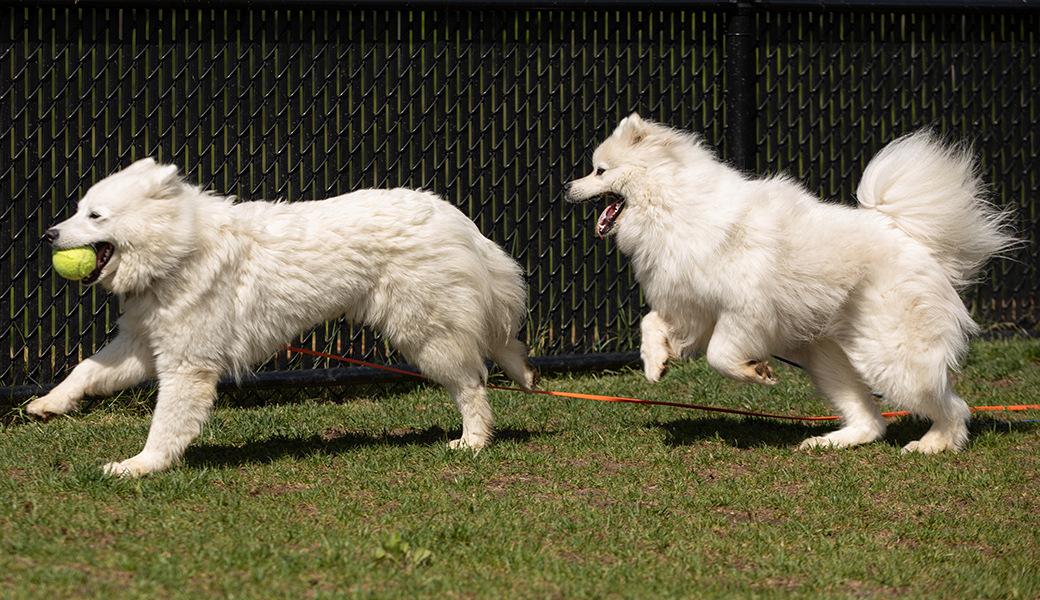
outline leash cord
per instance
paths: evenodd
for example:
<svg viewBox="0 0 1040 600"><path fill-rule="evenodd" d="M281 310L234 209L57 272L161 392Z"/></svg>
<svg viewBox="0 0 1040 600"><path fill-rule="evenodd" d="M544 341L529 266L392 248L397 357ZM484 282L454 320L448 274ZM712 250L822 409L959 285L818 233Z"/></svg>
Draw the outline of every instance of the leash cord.
<svg viewBox="0 0 1040 600"><path fill-rule="evenodd" d="M533 394L608 402L658 405L765 418L805 421L825 421L841 419L839 416L800 416L782 415L692 404L580 393L543 390L532 390ZM290 346L281 346L284 350L378 369L425 379L429 378L423 374L316 351ZM996 406L970 407L973 412L1040 410L1040 405L1008 405ZM889 418L911 415L910 411L894 411L882 413L883 417ZM524 393L524 390L517 388L489 385L489 389ZM796 367L804 368L797 364L778 357L774 357ZM997 423L975 423L983 425L997 425ZM1034 421L1021 421L1015 423L1025 423Z"/></svg>

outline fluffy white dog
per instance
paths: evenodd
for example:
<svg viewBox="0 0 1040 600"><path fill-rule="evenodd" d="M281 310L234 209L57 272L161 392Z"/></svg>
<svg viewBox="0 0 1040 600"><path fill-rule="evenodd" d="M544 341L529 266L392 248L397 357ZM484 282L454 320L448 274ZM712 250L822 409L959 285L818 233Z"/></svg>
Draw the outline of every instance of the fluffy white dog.
<svg viewBox="0 0 1040 600"><path fill-rule="evenodd" d="M641 119L633 113L594 151L592 174L567 184L565 196L572 203L609 197L611 202L595 225L600 236L613 234L621 251L629 257L652 311L643 318L641 352L648 380L656 381L664 374L669 360L703 351L711 368L734 380L771 385L777 382L767 362L772 354L795 350L803 357L814 384L844 418L841 429L804 441L800 447L830 446L843 447L875 441L884 435L887 425L870 394L872 387L893 403L932 421L931 430L903 450L930 453L964 448L968 438L969 407L952 389L949 373L966 351L966 337L977 330L958 294L988 259L1014 243L1006 231L1007 215L986 203L973 158L963 149L942 144L926 131L890 143L868 164L857 192L859 209L819 201L797 183L785 177L750 179L718 161L696 136Z"/></svg>
<svg viewBox="0 0 1040 600"><path fill-rule="evenodd" d="M178 461L209 415L219 375L226 372L241 374L301 330L342 315L374 326L423 373L446 387L462 414L463 435L450 445L481 449L492 436L493 418L485 393L486 357L494 360L526 391L534 386L534 373L526 361L526 347L515 338L527 304L521 267L458 210L433 194L403 189L361 191L322 201L286 203L234 202L185 183L174 166L162 166L146 158L94 185L80 201L76 214L48 231L46 237L58 250L93 245L99 254L97 268L84 283L99 283L120 296L124 310L116 339L78 366L51 393L28 404L28 413L43 419L73 410L84 395L105 395L155 375L159 381L158 398L146 444L140 455L104 466L107 473L137 475L162 470Z"/></svg>

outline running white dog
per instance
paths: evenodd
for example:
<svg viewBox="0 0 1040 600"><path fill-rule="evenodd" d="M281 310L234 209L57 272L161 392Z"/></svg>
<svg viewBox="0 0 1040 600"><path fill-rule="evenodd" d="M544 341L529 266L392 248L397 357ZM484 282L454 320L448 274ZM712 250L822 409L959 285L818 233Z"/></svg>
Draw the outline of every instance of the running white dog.
<svg viewBox="0 0 1040 600"><path fill-rule="evenodd" d="M81 200L75 215L46 232L55 248L96 247L98 266L85 283L100 283L121 297L123 310L117 337L97 354L79 364L51 393L28 404L28 413L43 419L73 410L84 395L106 395L155 375L159 381L158 397L146 445L138 456L104 466L107 473L137 475L163 470L178 461L209 415L220 374L227 372L241 374L300 331L340 315L373 325L423 373L446 387L462 414L463 436L449 445L481 449L492 436L493 418L484 387L487 372L484 358L491 358L526 391L534 386L534 373L526 361L526 347L515 338L527 304L520 265L487 238L458 210L433 194L403 189L361 191L322 201L286 203L252 202L235 203L184 183L175 166L162 166L146 158L94 185Z"/></svg>
<svg viewBox="0 0 1040 600"><path fill-rule="evenodd" d="M1014 243L1006 231L1007 214L986 203L974 159L963 149L943 145L926 131L902 138L883 149L866 168L858 190L859 209L818 201L796 182L783 177L752 180L719 162L696 136L644 120L633 113L594 152L592 174L567 184L566 199L578 203L610 196L612 202L596 222L599 235L615 234L619 249L628 256L652 310L642 321L642 354L647 378L653 382L663 376L669 360L703 351L711 368L734 380L772 385L777 381L767 362L773 353L800 351L815 385L845 419L842 429L804 441L800 447L830 446L843 447L871 442L884 436L887 425L869 393L875 388L889 401L934 422L929 432L903 450L930 453L964 448L968 438L969 407L952 389L949 373L966 351L966 337L977 330L958 294L988 259Z"/></svg>

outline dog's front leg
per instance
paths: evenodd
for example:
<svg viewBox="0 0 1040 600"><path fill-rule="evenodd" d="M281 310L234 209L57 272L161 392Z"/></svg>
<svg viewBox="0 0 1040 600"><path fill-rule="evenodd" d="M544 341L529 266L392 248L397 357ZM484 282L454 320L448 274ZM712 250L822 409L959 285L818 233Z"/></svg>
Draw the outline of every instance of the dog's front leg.
<svg viewBox="0 0 1040 600"><path fill-rule="evenodd" d="M53 417L75 410L84 396L107 395L140 382L154 374L154 359L149 348L142 338L128 332L120 334L101 350L75 367L67 377L48 394L29 403L25 409L30 416L45 421Z"/></svg>
<svg viewBox="0 0 1040 600"><path fill-rule="evenodd" d="M670 328L667 322L655 311L651 311L641 320L641 343L640 352L644 367L646 379L652 383L656 383L667 373L670 360L678 357L670 340L669 333Z"/></svg>
<svg viewBox="0 0 1040 600"><path fill-rule="evenodd" d="M137 476L164 470L181 459L188 445L199 433L209 414L216 397L216 386L219 374L215 372L195 370L179 371L160 375L158 398L146 444L141 453L124 461L105 464L104 469L107 474L130 476Z"/></svg>

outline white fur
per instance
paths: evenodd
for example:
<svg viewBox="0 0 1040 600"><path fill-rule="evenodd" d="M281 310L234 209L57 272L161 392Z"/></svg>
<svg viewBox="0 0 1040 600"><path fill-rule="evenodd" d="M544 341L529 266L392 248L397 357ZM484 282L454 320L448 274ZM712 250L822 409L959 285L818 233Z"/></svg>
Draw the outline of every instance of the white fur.
<svg viewBox="0 0 1040 600"><path fill-rule="evenodd" d="M452 445L481 449L492 436L493 418L485 394L486 358L494 359L513 380L530 391L535 377L526 360L526 347L515 338L525 310L526 294L520 266L481 233L461 212L433 194L405 189L360 191L326 200L294 203L234 202L184 183L174 166L161 166L146 158L94 185L81 200L76 214L50 231L57 249L109 242L115 254L100 275L99 282L122 297L123 311L116 339L77 367L51 393L28 404L28 413L44 419L73 410L84 395L105 395L155 375L159 381L158 399L145 449L135 457L105 466L108 473L136 475L162 470L179 460L204 423L213 404L218 376L226 372L241 374L300 331L341 315L374 326L421 371L446 387L462 414L463 433Z"/></svg>
<svg viewBox="0 0 1040 600"><path fill-rule="evenodd" d="M1013 244L1005 226L1008 216L985 202L973 157L963 148L945 146L925 131L896 140L880 152L867 167L858 190L859 209L821 202L788 177L750 179L718 161L696 136L644 120L633 113L593 153L593 173L568 184L566 196L570 202L584 202L609 194L625 198L625 206L610 232L631 262L652 309L643 322L642 354L648 380L658 380L670 359L702 352L715 371L737 380L773 385L776 380L767 362L774 353L801 352L818 391L830 400L844 418L842 429L806 440L800 447L856 445L883 437L886 425L870 394L872 387L893 403L934 422L930 432L904 449L929 453L965 447L969 407L951 388L949 373L966 351L966 338L977 329L958 295L987 259Z"/></svg>

